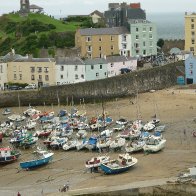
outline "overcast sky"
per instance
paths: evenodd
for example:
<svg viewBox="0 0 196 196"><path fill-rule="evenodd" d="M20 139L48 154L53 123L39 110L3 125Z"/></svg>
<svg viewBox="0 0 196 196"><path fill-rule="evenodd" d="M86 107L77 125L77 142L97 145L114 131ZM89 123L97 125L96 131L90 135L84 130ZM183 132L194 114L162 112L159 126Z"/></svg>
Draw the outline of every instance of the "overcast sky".
<svg viewBox="0 0 196 196"><path fill-rule="evenodd" d="M117 0L30 0L30 3L38 5L44 8L45 12L49 14L56 15L61 15L82 14L88 14L97 9L98 10L102 11L107 10L108 4L110 2L128 2L126 3L135 2L141 2L141 4L142 8L146 10L147 13L158 12L184 12L186 11L191 12L195 11L196 13L196 0L136 0L138 1L124 0L121 1ZM19 10L20 4L20 0L0 0L0 14L6 13Z"/></svg>

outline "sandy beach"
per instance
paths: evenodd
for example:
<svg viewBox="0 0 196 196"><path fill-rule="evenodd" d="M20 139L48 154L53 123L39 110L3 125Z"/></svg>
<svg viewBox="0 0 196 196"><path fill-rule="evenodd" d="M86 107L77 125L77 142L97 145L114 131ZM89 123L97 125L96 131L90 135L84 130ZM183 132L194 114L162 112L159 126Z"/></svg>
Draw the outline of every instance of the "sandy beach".
<svg viewBox="0 0 196 196"><path fill-rule="evenodd" d="M66 152L62 150L55 151L53 162L43 167L30 171L24 171L19 169L19 162L28 158L32 150L28 150L22 151L22 155L18 162L0 167L0 196L10 196L17 195L18 190L23 195L28 195L36 196L45 194L55 192L69 180L70 184L70 189L82 189L92 187L121 185L139 181L166 178L176 176L182 171L192 166L196 165L196 138L192 137L192 132L196 130L196 102L196 94L195 89L183 89L172 88L151 93L139 94L138 100L139 104L135 104L135 99L119 99L115 101L105 103L105 108L115 121L120 117L124 117L130 120L137 119L137 106L139 106L139 111L144 122L151 120L151 117L156 113L162 124L166 124L166 130L163 134L167 141L165 149L159 153L151 154L138 153L133 155L138 159L138 164L128 172L118 175L105 175L101 173L93 173L87 172L84 165L85 161L99 153L94 153L86 151L72 151ZM91 117L101 113L102 109L101 104L86 104L85 108L87 112L87 116ZM37 109L44 110L53 110L57 113L60 109L56 106L47 107L41 106ZM24 111L26 107L22 108L11 108L16 113ZM117 157L118 152L108 154L113 158ZM9 144L4 140L0 146L5 146ZM84 106L76 106L79 110L84 108ZM0 114L1 121L6 119ZM65 108L69 110L70 106ZM63 109L65 106L61 106ZM42 143L41 139L39 142Z"/></svg>

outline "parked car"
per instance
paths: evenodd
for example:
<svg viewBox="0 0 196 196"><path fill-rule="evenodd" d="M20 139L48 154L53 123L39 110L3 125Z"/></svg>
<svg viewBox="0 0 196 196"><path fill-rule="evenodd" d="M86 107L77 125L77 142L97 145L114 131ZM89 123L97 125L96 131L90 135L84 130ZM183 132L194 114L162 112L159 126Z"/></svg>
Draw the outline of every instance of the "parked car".
<svg viewBox="0 0 196 196"><path fill-rule="evenodd" d="M16 85L12 85L11 87L10 85L8 89L11 90L21 90L23 88L21 87Z"/></svg>
<svg viewBox="0 0 196 196"><path fill-rule="evenodd" d="M36 84L30 84L26 86L25 89L36 89L37 88Z"/></svg>

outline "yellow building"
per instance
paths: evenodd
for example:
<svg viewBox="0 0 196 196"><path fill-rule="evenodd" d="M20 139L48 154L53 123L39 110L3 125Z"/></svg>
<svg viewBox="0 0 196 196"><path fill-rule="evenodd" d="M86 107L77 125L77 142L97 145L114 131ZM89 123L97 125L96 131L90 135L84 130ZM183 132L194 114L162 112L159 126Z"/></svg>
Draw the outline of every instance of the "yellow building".
<svg viewBox="0 0 196 196"><path fill-rule="evenodd" d="M26 57L28 58L20 58L12 62L8 62L8 71L7 69L8 77L8 82L15 83L24 83L31 84L33 83L39 86L48 85L55 85L56 83L55 74L56 76L55 61L56 60L49 58L30 58Z"/></svg>
<svg viewBox="0 0 196 196"><path fill-rule="evenodd" d="M115 27L111 28L96 28L78 29L75 35L75 46L81 49L81 57L94 58L102 58L105 56L109 56L119 54L120 52L119 36L125 34L129 33L127 29L123 27Z"/></svg>
<svg viewBox="0 0 196 196"><path fill-rule="evenodd" d="M194 54L196 54L196 13L188 14L187 12L185 15L185 51L189 51L193 53Z"/></svg>

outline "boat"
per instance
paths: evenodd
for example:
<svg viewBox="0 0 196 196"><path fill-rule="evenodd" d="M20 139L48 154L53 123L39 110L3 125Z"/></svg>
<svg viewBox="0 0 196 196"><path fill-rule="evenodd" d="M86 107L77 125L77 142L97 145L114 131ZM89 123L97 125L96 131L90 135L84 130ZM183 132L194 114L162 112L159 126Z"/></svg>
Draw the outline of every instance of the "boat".
<svg viewBox="0 0 196 196"><path fill-rule="evenodd" d="M128 122L126 119L122 118L118 120L117 119L116 124L121 125L126 125Z"/></svg>
<svg viewBox="0 0 196 196"><path fill-rule="evenodd" d="M156 129L153 129L157 132L160 132L161 133L165 131L166 126L165 125L161 125L154 128Z"/></svg>
<svg viewBox="0 0 196 196"><path fill-rule="evenodd" d="M143 128L144 131L153 131L155 127L155 125L149 122L145 124Z"/></svg>
<svg viewBox="0 0 196 196"><path fill-rule="evenodd" d="M6 107L2 113L2 115L7 115L11 114L11 109L7 108Z"/></svg>
<svg viewBox="0 0 196 196"><path fill-rule="evenodd" d="M77 138L85 138L87 135L87 131L85 130L79 130L76 134Z"/></svg>
<svg viewBox="0 0 196 196"><path fill-rule="evenodd" d="M40 137L38 138L43 137L48 137L51 133L51 131L49 130L43 130L41 131L36 131L34 135L36 137Z"/></svg>
<svg viewBox="0 0 196 196"><path fill-rule="evenodd" d="M36 144L37 140L38 142L38 137L29 137L25 138L25 139L21 141L20 146L25 147L23 148L28 148L35 144Z"/></svg>
<svg viewBox="0 0 196 196"><path fill-rule="evenodd" d="M67 151L72 149L76 148L77 140L71 140L67 142L62 146L63 150Z"/></svg>
<svg viewBox="0 0 196 196"><path fill-rule="evenodd" d="M16 161L19 157L21 155L19 151L11 149L12 148L6 147L8 148L0 148L0 164L4 164L9 163Z"/></svg>
<svg viewBox="0 0 196 196"><path fill-rule="evenodd" d="M113 132L112 130L107 130L109 129L102 131L100 134L101 137L111 137Z"/></svg>
<svg viewBox="0 0 196 196"><path fill-rule="evenodd" d="M115 140L111 142L109 148L112 149L116 149L121 148L125 145L126 141L124 138L119 138L115 139Z"/></svg>
<svg viewBox="0 0 196 196"><path fill-rule="evenodd" d="M141 131L135 130L131 130L130 133L129 137L131 140L136 139L138 139L140 137L141 133Z"/></svg>
<svg viewBox="0 0 196 196"><path fill-rule="evenodd" d="M124 130L125 126L123 125L121 125L117 124L114 128L113 126L113 131L120 131Z"/></svg>
<svg viewBox="0 0 196 196"><path fill-rule="evenodd" d="M27 122L26 127L29 131L30 130L35 128L37 123L31 120Z"/></svg>
<svg viewBox="0 0 196 196"><path fill-rule="evenodd" d="M68 114L67 110L60 110L58 115L59 117L63 117L67 115L68 115Z"/></svg>
<svg viewBox="0 0 196 196"><path fill-rule="evenodd" d="M86 146L87 149L91 150L95 150L96 148L97 141L97 137L95 136L91 136L93 137L90 137Z"/></svg>
<svg viewBox="0 0 196 196"><path fill-rule="evenodd" d="M127 153L125 154L119 155L118 159L109 161L105 163L101 163L100 167L102 171L106 174L117 174L122 173L127 171L136 164L137 164L138 160L135 158L131 156Z"/></svg>
<svg viewBox="0 0 196 196"><path fill-rule="evenodd" d="M96 145L97 145L97 148L100 149L109 147L112 141L110 138L106 139L108 138L104 139L99 139Z"/></svg>
<svg viewBox="0 0 196 196"><path fill-rule="evenodd" d="M125 150L128 154L129 153L138 152L143 150L143 146L145 145L145 141L131 141L130 143L126 145Z"/></svg>
<svg viewBox="0 0 196 196"><path fill-rule="evenodd" d="M128 139L130 138L130 130L125 130L121 132L117 137Z"/></svg>
<svg viewBox="0 0 196 196"><path fill-rule="evenodd" d="M12 121L18 122L22 121L26 119L26 117L24 116L14 114L8 117L8 119Z"/></svg>
<svg viewBox="0 0 196 196"><path fill-rule="evenodd" d="M30 169L34 168L47 164L52 160L54 153L53 153L46 151L38 149L38 150L34 152L34 157L35 155L34 159L31 160L26 162L22 162L20 163L20 167L23 169Z"/></svg>
<svg viewBox="0 0 196 196"><path fill-rule="evenodd" d="M76 146L76 148L78 151L83 149L86 148L87 143L88 145L88 140L85 139L85 138L82 140L78 140Z"/></svg>
<svg viewBox="0 0 196 196"><path fill-rule="evenodd" d="M157 152L161 150L165 147L166 141L167 140L163 139L153 136L151 136L146 140L146 144L143 146L144 152L150 152L154 153L152 152Z"/></svg>
<svg viewBox="0 0 196 196"><path fill-rule="evenodd" d="M87 161L86 160L85 166L87 169L99 167L102 163L107 163L110 159L110 157L108 156L97 156L99 157L94 157Z"/></svg>

